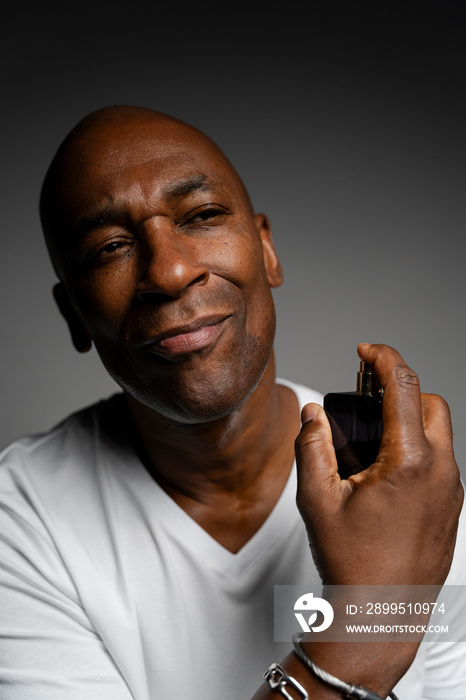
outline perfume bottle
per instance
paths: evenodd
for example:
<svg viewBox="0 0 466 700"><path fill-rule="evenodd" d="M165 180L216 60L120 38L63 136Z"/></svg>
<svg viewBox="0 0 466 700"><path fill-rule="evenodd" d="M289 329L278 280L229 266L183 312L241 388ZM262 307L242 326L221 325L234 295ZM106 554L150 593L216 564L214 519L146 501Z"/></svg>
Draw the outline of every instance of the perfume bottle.
<svg viewBox="0 0 466 700"><path fill-rule="evenodd" d="M355 392L328 393L324 398L324 407L332 429L332 437L337 459L339 475L344 479L369 467L375 460L379 450L382 432L382 389L375 374L368 363L360 361L360 370L357 374L357 387Z"/></svg>

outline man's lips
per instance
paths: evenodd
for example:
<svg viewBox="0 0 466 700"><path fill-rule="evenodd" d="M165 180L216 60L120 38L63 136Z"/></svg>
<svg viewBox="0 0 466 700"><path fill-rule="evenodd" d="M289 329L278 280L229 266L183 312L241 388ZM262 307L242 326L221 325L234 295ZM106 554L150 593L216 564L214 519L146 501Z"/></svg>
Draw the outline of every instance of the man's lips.
<svg viewBox="0 0 466 700"><path fill-rule="evenodd" d="M217 315L213 316L207 316L196 320L188 324L167 330L164 333L158 334L144 343L144 346L153 352L165 356L183 354L191 352L205 348L214 343L223 331L225 323L231 315Z"/></svg>

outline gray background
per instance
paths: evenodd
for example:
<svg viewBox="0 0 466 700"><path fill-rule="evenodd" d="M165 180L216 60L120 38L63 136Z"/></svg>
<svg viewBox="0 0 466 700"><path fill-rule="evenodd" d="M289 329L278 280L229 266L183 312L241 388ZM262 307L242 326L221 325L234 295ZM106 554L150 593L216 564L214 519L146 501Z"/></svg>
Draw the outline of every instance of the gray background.
<svg viewBox="0 0 466 700"><path fill-rule="evenodd" d="M3 9L1 146L2 157L1 354L2 388L0 442L2 446L19 434L46 429L68 413L116 390L94 354L76 354L49 292L55 280L38 227L37 198L44 171L63 136L85 113L108 104L136 103L178 116L206 131L223 148L245 180L257 210L269 213L285 272L285 285L275 293L279 323L276 347L280 375L325 391L354 389L358 341L383 342L396 346L418 373L424 390L443 394L452 408L457 458L466 475L466 423L464 367L466 340L464 325L465 126L466 26L462 2L361 2L289 3L271 10L271 4L212 3L174 4L135 1L128 3L44 3L27 10L21 4Z"/></svg>

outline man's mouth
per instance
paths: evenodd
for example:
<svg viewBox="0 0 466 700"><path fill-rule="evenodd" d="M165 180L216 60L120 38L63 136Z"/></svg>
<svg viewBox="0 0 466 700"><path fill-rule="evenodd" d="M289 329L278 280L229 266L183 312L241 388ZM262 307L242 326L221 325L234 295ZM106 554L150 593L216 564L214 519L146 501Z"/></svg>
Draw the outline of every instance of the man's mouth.
<svg viewBox="0 0 466 700"><path fill-rule="evenodd" d="M185 325L173 328L155 336L144 344L150 351L162 356L185 354L206 348L215 343L225 328L225 323L232 315L218 315L203 317Z"/></svg>

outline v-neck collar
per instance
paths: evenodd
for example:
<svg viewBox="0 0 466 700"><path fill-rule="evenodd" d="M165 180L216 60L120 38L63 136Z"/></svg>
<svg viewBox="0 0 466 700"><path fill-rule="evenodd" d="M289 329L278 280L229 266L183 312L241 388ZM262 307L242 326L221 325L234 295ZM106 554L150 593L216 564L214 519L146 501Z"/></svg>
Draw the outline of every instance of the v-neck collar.
<svg viewBox="0 0 466 700"><path fill-rule="evenodd" d="M288 537L290 532L301 520L295 503L297 482L295 463L292 467L284 488L277 502L259 529L238 552L233 553L220 544L175 502L152 477L140 461L133 449L128 443L123 451L121 442L123 438L121 432L117 439L119 446L117 451L122 475L127 485L132 488L152 527L162 527L202 558L213 566L232 576L239 576L247 568L266 554L268 550L284 537ZM275 381L292 389L297 397L300 408L307 402L321 399L319 394L302 386L280 379ZM118 410L118 405L113 403L114 410ZM108 467L114 470L115 464Z"/></svg>
<svg viewBox="0 0 466 700"><path fill-rule="evenodd" d="M276 504L264 522L256 532L238 552L232 553L217 541L180 507L152 478L145 469L140 471L140 494L148 511L155 513L158 524L169 529L172 536L185 541L185 546L197 551L198 556L231 575L238 576L250 565L264 555L271 546L289 533L295 525L295 519L290 515L296 507L295 503L296 485L296 470L293 464L288 480Z"/></svg>

